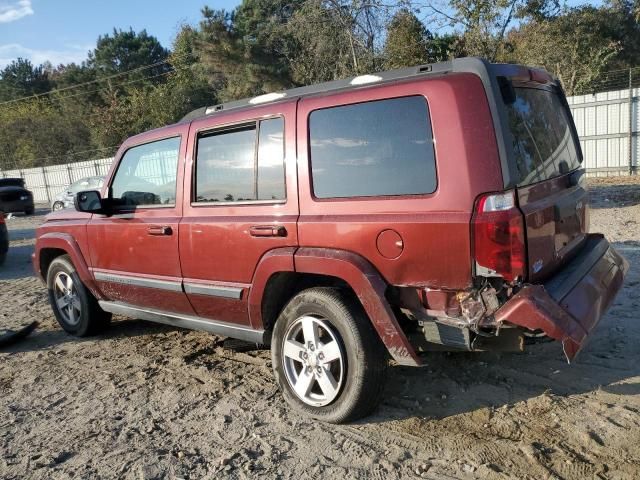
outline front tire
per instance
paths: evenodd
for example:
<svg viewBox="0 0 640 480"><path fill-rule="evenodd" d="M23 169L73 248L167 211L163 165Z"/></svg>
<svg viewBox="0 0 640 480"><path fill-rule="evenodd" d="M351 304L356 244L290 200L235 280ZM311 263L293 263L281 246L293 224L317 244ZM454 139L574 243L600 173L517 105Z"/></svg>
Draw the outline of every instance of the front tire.
<svg viewBox="0 0 640 480"><path fill-rule="evenodd" d="M64 208L64 203L59 201L55 201L52 207L52 210L53 212L61 210Z"/></svg>
<svg viewBox="0 0 640 480"><path fill-rule="evenodd" d="M103 311L90 291L85 287L77 273L68 255L64 255L54 259L50 264L47 275L47 281L49 300L57 320L61 327L67 332L75 336L82 337L98 333L108 327L111 319L111 314Z"/></svg>
<svg viewBox="0 0 640 480"><path fill-rule="evenodd" d="M338 289L322 287L302 291L291 300L280 315L275 326L272 339L272 362L276 379L286 401L296 410L304 414L326 422L337 423L352 421L370 414L377 406L381 398L387 361L386 351L358 301L349 293Z"/></svg>

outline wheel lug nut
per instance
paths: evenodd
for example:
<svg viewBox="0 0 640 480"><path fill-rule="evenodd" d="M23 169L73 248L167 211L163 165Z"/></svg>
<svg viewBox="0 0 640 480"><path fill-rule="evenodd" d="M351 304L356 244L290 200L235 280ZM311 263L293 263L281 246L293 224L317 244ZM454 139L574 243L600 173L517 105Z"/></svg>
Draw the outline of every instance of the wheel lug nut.
<svg viewBox="0 0 640 480"><path fill-rule="evenodd" d="M312 373L312 369L309 365L306 369L306 373L309 374L311 374Z"/></svg>
<svg viewBox="0 0 640 480"><path fill-rule="evenodd" d="M319 353L318 358L318 359L322 361L323 359L324 361L324 357L323 353Z"/></svg>
<svg viewBox="0 0 640 480"><path fill-rule="evenodd" d="M319 365L316 369L316 371L319 375L320 374L322 373L322 369Z"/></svg>
<svg viewBox="0 0 640 480"><path fill-rule="evenodd" d="M314 345L310 345L310 350L313 352L315 349Z"/></svg>

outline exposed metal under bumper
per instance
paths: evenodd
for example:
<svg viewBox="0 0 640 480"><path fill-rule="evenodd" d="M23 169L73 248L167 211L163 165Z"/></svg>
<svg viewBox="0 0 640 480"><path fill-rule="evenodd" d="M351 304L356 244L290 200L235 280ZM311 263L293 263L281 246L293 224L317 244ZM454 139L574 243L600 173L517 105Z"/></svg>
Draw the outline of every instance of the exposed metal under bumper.
<svg viewBox="0 0 640 480"><path fill-rule="evenodd" d="M102 309L108 312L138 319L150 321L193 330L205 331L217 335L234 338L245 341L258 344L270 344L270 333L263 330L255 330L251 328L219 321L206 319L200 317L177 314L173 313L135 307L123 303L107 301L100 301L99 304Z"/></svg>
<svg viewBox="0 0 640 480"><path fill-rule="evenodd" d="M544 285L526 285L495 313L495 319L499 322L506 322L533 330L541 330L548 336L561 342L568 362L575 357L612 302L621 287L629 264L609 244L601 235L591 234L583 250L563 271Z"/></svg>

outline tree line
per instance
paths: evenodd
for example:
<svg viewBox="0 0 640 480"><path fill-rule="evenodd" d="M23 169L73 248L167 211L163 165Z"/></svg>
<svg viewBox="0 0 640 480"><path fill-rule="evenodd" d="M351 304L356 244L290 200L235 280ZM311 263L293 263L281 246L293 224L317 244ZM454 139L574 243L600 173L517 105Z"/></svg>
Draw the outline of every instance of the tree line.
<svg viewBox="0 0 640 480"><path fill-rule="evenodd" d="M293 87L394 68L435 62L463 56L481 56L493 61L542 66L560 79L568 95L589 92L605 72L640 65L640 0L606 0L602 5L564 6L555 0L426 0L245 0L233 11L215 10L204 6L198 26L182 25L169 50L146 31L119 30L100 36L84 62L64 65L34 65L26 59L17 59L0 71L0 169L25 168L110 156L125 137L174 122L195 108Z"/></svg>

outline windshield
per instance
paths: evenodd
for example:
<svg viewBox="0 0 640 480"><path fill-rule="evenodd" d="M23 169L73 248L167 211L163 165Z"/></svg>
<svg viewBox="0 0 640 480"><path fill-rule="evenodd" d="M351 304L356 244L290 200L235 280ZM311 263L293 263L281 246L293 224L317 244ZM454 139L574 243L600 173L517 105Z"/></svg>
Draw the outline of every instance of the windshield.
<svg viewBox="0 0 640 480"><path fill-rule="evenodd" d="M518 185L523 186L546 180L574 170L580 166L580 159L572 132L570 115L557 94L547 90L528 88L515 88L515 101L507 106L509 123L512 136L514 159L517 165Z"/></svg>

